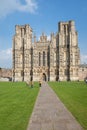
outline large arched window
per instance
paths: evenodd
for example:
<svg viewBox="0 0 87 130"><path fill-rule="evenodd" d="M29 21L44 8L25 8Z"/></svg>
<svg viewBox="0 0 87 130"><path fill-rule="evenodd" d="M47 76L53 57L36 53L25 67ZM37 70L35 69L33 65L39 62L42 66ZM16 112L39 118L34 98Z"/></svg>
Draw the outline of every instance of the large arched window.
<svg viewBox="0 0 87 130"><path fill-rule="evenodd" d="M45 52L43 50L43 66L45 66Z"/></svg>
<svg viewBox="0 0 87 130"><path fill-rule="evenodd" d="M41 66L41 53L39 51L39 66Z"/></svg>

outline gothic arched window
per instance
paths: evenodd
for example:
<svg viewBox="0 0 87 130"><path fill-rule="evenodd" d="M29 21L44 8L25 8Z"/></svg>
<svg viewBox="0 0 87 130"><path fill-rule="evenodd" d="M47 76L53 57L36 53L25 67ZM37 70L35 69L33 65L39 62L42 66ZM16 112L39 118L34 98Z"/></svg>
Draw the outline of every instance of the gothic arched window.
<svg viewBox="0 0 87 130"><path fill-rule="evenodd" d="M41 66L41 53L39 51L39 66Z"/></svg>
<svg viewBox="0 0 87 130"><path fill-rule="evenodd" d="M43 66L45 66L45 52L43 50Z"/></svg>

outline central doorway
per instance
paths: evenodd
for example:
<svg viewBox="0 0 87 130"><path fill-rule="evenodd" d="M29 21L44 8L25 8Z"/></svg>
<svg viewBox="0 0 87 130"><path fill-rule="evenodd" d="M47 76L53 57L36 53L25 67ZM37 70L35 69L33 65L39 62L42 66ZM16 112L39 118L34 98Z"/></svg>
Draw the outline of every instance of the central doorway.
<svg viewBox="0 0 87 130"><path fill-rule="evenodd" d="M43 81L46 81L46 75L47 74L43 73Z"/></svg>

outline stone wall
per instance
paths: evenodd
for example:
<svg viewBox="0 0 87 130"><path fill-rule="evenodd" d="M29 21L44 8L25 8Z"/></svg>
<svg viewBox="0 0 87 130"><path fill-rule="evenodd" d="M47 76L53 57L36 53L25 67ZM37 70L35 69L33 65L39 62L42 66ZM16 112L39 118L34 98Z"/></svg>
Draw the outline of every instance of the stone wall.
<svg viewBox="0 0 87 130"><path fill-rule="evenodd" d="M87 64L81 64L79 67L79 72L78 70L79 77L80 82L82 80L83 81L87 76Z"/></svg>
<svg viewBox="0 0 87 130"><path fill-rule="evenodd" d="M0 68L0 81L7 81L12 79L12 70L10 69Z"/></svg>
<svg viewBox="0 0 87 130"><path fill-rule="evenodd" d="M1 69L0 70L0 81L9 81L9 78L12 78L12 70L11 69L7 69L3 68ZM80 81L84 81L84 80L87 76L87 64L81 64L79 67L78 76ZM37 76L37 79L35 75L36 80L41 80L38 78ZM40 77L43 78L43 75L40 74ZM39 71L41 72L43 70L41 69L38 70ZM33 70L36 71L38 71L36 70L38 69L34 70L36 69ZM39 75L38 74L38 76L39 76ZM48 78L48 77L47 76L47 78ZM54 79L53 78L53 80L54 80Z"/></svg>

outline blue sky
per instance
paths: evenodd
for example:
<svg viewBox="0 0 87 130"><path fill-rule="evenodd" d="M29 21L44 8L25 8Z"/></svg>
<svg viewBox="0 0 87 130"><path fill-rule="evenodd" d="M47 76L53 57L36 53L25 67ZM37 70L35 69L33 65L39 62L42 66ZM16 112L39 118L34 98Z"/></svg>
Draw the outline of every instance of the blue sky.
<svg viewBox="0 0 87 130"><path fill-rule="evenodd" d="M78 32L78 40L80 51L81 59L81 63L87 63L87 0L45 0L0 0L0 67L5 68L11 68L12 66L12 38L15 33L15 25L20 25L29 24L32 28L37 37L39 37L43 31L44 31L49 38L50 33L52 32L56 33L58 30L58 22L63 21L73 20L75 21L76 29Z"/></svg>

